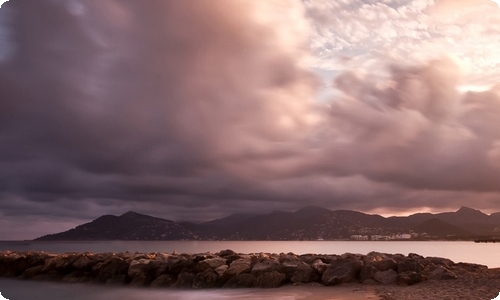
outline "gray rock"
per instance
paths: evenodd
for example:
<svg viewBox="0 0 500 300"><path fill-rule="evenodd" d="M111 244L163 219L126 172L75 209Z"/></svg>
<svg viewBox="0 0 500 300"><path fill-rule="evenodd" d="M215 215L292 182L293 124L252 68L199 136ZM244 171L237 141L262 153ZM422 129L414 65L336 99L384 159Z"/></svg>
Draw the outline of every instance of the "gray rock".
<svg viewBox="0 0 500 300"><path fill-rule="evenodd" d="M418 260L412 258L408 258L398 262L398 267L397 269L398 273L402 273L410 271L411 272L419 272L423 270L424 268L419 262Z"/></svg>
<svg viewBox="0 0 500 300"><path fill-rule="evenodd" d="M321 279L325 285L333 285L342 283L353 282L357 280L363 262L356 260L344 260L338 262L333 265L329 266L324 272Z"/></svg>
<svg viewBox="0 0 500 300"><path fill-rule="evenodd" d="M42 265L38 265L27 269L22 273L21 278L25 279L29 279L41 273L41 269L42 270L44 266Z"/></svg>
<svg viewBox="0 0 500 300"><path fill-rule="evenodd" d="M367 280L370 280L374 278L375 273L379 272L379 270L375 267L372 265L365 265L361 267L359 277L359 281L362 283Z"/></svg>
<svg viewBox="0 0 500 300"><path fill-rule="evenodd" d="M106 261L101 264L95 265L93 269L98 273L96 277L96 282L105 282L111 278L116 275L121 275L126 276L129 266L129 264L121 258L117 257L111 257Z"/></svg>
<svg viewBox="0 0 500 300"><path fill-rule="evenodd" d="M290 279L295 273L295 272L300 264L302 263L300 260L296 259L292 260L286 260L281 263L281 271L285 274L287 279Z"/></svg>
<svg viewBox="0 0 500 300"><path fill-rule="evenodd" d="M260 274L256 279L254 285L254 287L263 288L274 288L279 287L282 285L286 278L285 274L275 271L270 271L272 272L268 272Z"/></svg>
<svg viewBox="0 0 500 300"><path fill-rule="evenodd" d="M226 278L229 278L236 275L250 272L250 271L252 267L251 260L246 258L241 258L232 262L229 268L225 271L223 276Z"/></svg>
<svg viewBox="0 0 500 300"><path fill-rule="evenodd" d="M423 281L423 278L421 274L416 272L410 271L406 271L408 272L399 273L398 276L397 283L400 285L412 285L420 282Z"/></svg>
<svg viewBox="0 0 500 300"><path fill-rule="evenodd" d="M316 259L311 265L311 267L319 273L321 274L327 269L328 265L329 264L324 263L321 259Z"/></svg>
<svg viewBox="0 0 500 300"><path fill-rule="evenodd" d="M200 289L213 288L219 286L218 281L219 277L215 272L213 269L208 269L203 272L196 274L193 280L192 287L196 289Z"/></svg>
<svg viewBox="0 0 500 300"><path fill-rule="evenodd" d="M207 269L210 268L215 270L217 268L223 265L226 265L227 260L225 258L217 257L215 258L211 258L203 260L199 262L198 261L198 265L203 266L203 269Z"/></svg>
<svg viewBox="0 0 500 300"><path fill-rule="evenodd" d="M268 259L266 258L257 263L252 267L251 272L254 276L258 277L260 274L274 271L278 271L278 273L281 269L281 266L279 262L279 261L272 259Z"/></svg>
<svg viewBox="0 0 500 300"><path fill-rule="evenodd" d="M307 264L302 262L298 267L294 274L291 278L290 280L294 283L300 282L305 283L316 281L320 278L320 274L310 266Z"/></svg>
<svg viewBox="0 0 500 300"><path fill-rule="evenodd" d="M151 282L150 286L153 287L167 287L171 285L175 282L175 279L171 276L167 274L163 274L161 275Z"/></svg>
<svg viewBox="0 0 500 300"><path fill-rule="evenodd" d="M254 275L247 273L242 273L230 278L223 286L225 288L248 288L253 287L253 286L255 282L256 278Z"/></svg>
<svg viewBox="0 0 500 300"><path fill-rule="evenodd" d="M218 267L215 270L215 271L219 277L222 277L225 272L229 267L228 265L222 265Z"/></svg>
<svg viewBox="0 0 500 300"><path fill-rule="evenodd" d="M73 262L72 267L76 269L86 269L91 267L92 266L92 262L88 257L84 255L81 255Z"/></svg>
<svg viewBox="0 0 500 300"><path fill-rule="evenodd" d="M397 270L398 266L398 263L393 258L387 257L380 260L371 262L370 264L376 268L381 271L391 270Z"/></svg>
<svg viewBox="0 0 500 300"><path fill-rule="evenodd" d="M178 277L176 281L172 286L172 287L179 288L191 288L195 275L194 273L188 272L181 272Z"/></svg>
<svg viewBox="0 0 500 300"><path fill-rule="evenodd" d="M133 260L131 261L128 269L127 274L129 277L133 278L137 276L141 276L146 274L150 263L151 261L147 259L140 259L138 260Z"/></svg>
<svg viewBox="0 0 500 300"><path fill-rule="evenodd" d="M384 284L389 284L394 283L397 281L398 277L398 273L395 271L391 269L388 269L390 270L376 272L374 275L374 279L378 282Z"/></svg>

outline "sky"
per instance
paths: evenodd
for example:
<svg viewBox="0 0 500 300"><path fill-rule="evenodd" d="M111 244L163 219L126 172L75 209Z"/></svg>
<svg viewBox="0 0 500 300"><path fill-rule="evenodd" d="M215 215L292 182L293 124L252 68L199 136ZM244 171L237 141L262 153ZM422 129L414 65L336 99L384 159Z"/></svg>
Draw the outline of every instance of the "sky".
<svg viewBox="0 0 500 300"><path fill-rule="evenodd" d="M292 211L310 205L388 215L450 211L467 206L489 213L500 211L500 7L491 0L229 0L207 1L185 0L10 0L0 7L0 240L29 239L71 228L106 214L118 215L131 210L176 221L205 221L243 212L266 213L276 210Z"/></svg>

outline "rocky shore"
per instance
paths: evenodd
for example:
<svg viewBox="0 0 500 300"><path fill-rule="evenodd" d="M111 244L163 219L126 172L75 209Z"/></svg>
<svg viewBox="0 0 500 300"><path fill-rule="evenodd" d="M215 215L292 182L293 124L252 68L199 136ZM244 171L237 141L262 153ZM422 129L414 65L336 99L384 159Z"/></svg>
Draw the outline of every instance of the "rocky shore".
<svg viewBox="0 0 500 300"><path fill-rule="evenodd" d="M457 280L464 274L486 272L488 268L482 265L463 263L455 263L447 258L425 257L415 254L404 255L373 252L364 255L347 253L342 255L332 255L312 254L298 255L291 253L268 253L246 254L236 253L231 250L223 250L217 253L188 254L146 253L69 253L59 254L43 252L0 252L0 276L26 279L71 282L89 282L116 285L122 285L198 289L221 288L275 288L286 284L320 286L329 286L347 283L358 283L368 286L381 286L388 287L407 286L429 282L443 282Z"/></svg>

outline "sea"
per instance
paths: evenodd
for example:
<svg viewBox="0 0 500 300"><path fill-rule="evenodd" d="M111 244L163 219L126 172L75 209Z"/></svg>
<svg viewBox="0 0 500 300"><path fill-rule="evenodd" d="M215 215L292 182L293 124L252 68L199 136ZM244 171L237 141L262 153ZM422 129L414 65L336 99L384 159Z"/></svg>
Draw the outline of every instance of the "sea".
<svg viewBox="0 0 500 300"><path fill-rule="evenodd" d="M25 251L29 250L60 253L67 252L141 252L145 253L156 252L171 253L175 251L179 253L214 253L222 250L229 249L241 253L285 253L292 252L296 254L314 253L319 254L334 254L353 253L366 254L372 251L395 254L400 253L406 255L410 253L416 253L424 256L445 257L457 262L464 262L482 264L492 268L500 268L499 243L476 243L469 241L319 241L106 241L84 242L1 241L0 242L0 251ZM98 285L84 284L53 283L0 278L0 292L3 297L10 300L58 300L109 299L132 300L147 299L151 300L162 299L196 300L203 299L270 299L287 300L310 299L314 298L314 288L305 288L289 287L267 290L253 289L229 290L221 289L197 291L187 290L154 289L121 287L111 287Z"/></svg>

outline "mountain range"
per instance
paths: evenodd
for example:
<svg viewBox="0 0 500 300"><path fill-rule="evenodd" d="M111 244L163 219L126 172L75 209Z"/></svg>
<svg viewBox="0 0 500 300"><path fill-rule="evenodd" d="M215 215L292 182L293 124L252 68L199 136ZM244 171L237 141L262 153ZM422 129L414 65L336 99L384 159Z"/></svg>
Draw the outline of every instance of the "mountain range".
<svg viewBox="0 0 500 300"><path fill-rule="evenodd" d="M321 207L309 206L293 212L276 211L266 214L235 214L224 218L202 223L177 222L133 212L128 212L120 216L104 215L88 223L83 224L64 232L42 236L35 240L319 240L346 240L350 239L373 240L409 239L427 240L431 239L470 240L480 237L500 235L500 213L486 214L472 208L462 207L455 212L433 213L419 213L404 217L387 217L348 210L331 210Z"/></svg>

